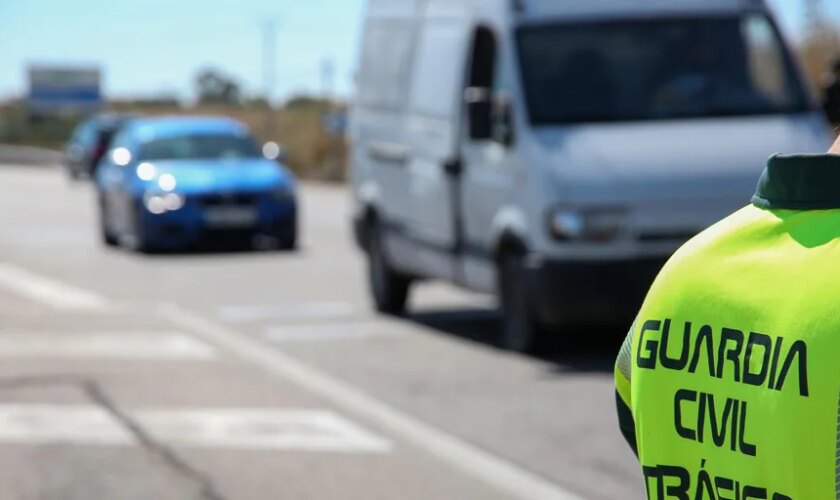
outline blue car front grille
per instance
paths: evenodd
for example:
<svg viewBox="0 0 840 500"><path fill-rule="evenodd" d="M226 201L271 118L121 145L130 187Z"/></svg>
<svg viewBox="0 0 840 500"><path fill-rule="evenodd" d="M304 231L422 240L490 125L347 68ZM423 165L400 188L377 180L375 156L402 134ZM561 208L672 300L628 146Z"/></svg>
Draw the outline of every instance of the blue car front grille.
<svg viewBox="0 0 840 500"><path fill-rule="evenodd" d="M195 199L204 206L252 206L257 204L259 200L259 195L252 193L216 193L212 194L206 194L198 196Z"/></svg>

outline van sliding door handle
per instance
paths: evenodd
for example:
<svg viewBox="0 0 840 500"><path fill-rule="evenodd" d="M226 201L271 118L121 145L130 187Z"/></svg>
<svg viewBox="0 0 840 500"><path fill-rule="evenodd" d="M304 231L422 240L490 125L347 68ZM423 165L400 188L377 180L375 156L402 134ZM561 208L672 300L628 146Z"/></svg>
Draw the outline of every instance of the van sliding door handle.
<svg viewBox="0 0 840 500"><path fill-rule="evenodd" d="M409 155L408 149L404 146L399 144L382 142L376 142L369 145L368 150L368 154L371 159L399 166L403 166L408 163Z"/></svg>

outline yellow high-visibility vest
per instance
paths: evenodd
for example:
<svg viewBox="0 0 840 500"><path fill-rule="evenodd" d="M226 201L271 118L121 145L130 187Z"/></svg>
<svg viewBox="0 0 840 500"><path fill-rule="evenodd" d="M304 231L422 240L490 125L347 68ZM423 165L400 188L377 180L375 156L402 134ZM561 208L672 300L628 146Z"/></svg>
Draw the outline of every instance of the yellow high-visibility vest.
<svg viewBox="0 0 840 500"><path fill-rule="evenodd" d="M615 372L620 418L627 438L640 458L648 499L781 500L840 500L840 249L840 155L774 156L769 162L751 204L702 233L677 252L657 277L620 353Z"/></svg>

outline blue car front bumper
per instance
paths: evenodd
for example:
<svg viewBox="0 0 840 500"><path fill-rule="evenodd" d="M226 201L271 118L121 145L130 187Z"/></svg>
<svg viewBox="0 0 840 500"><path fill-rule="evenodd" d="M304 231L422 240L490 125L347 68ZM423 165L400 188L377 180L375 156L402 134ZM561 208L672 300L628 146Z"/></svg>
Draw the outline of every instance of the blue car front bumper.
<svg viewBox="0 0 840 500"><path fill-rule="evenodd" d="M270 193L246 193L234 195L207 194L186 196L184 204L179 210L169 211L162 214L154 214L147 210L143 200L137 200L137 228L147 246L157 248L176 248L194 244L214 235L241 236L261 234L279 239L283 243L294 242L297 232L297 203L295 198L277 199ZM224 221L212 215L226 212L242 214L252 214L242 219Z"/></svg>

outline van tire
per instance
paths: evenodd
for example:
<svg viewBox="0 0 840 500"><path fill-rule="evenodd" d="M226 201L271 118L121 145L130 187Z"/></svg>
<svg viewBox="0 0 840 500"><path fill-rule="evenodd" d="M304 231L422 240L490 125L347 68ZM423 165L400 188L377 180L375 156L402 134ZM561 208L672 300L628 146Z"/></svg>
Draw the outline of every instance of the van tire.
<svg viewBox="0 0 840 500"><path fill-rule="evenodd" d="M527 353L535 350L538 336L540 330L532 309L529 303L528 290L523 257L520 253L507 253L500 258L498 267L499 285L499 304L502 315L502 322L499 338L499 346L506 350L522 353Z"/></svg>
<svg viewBox="0 0 840 500"><path fill-rule="evenodd" d="M384 248L381 227L374 222L368 227L368 275L370 291L376 310L382 313L394 315L400 315L405 312L411 284L411 279L397 272L390 267Z"/></svg>

